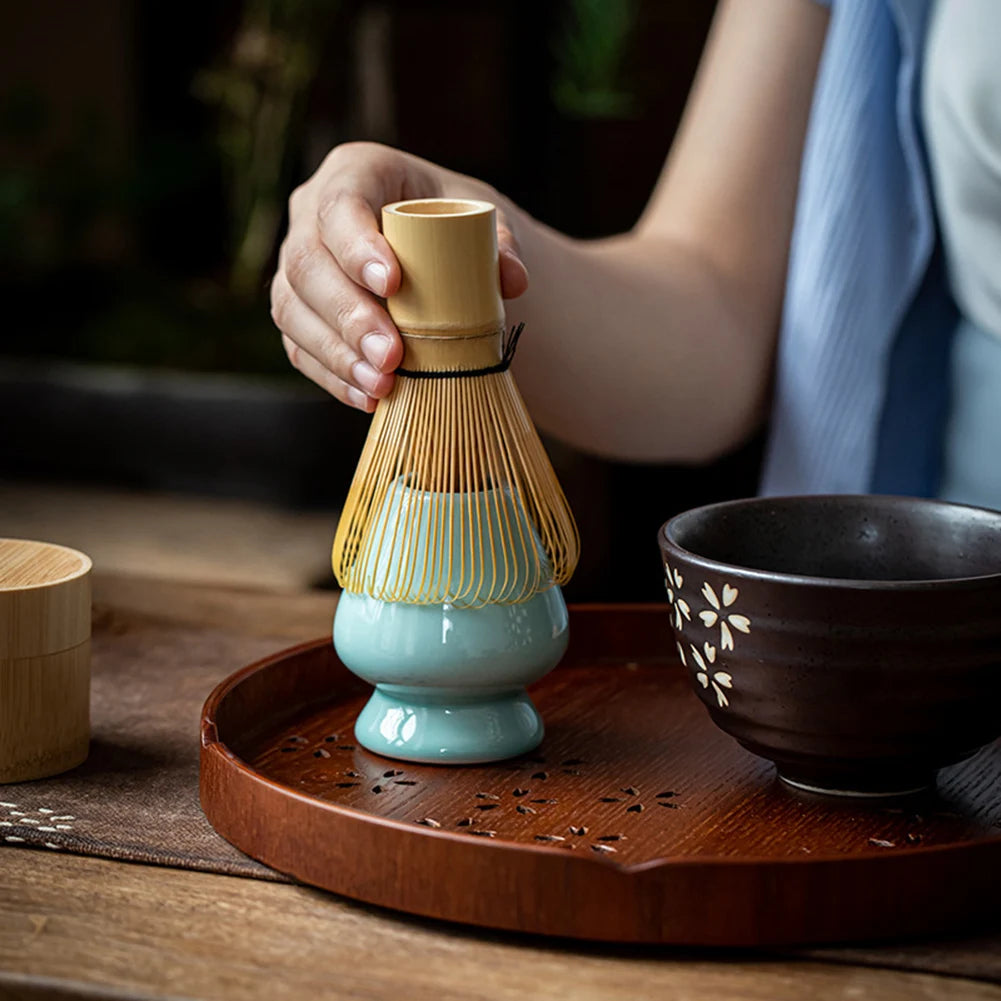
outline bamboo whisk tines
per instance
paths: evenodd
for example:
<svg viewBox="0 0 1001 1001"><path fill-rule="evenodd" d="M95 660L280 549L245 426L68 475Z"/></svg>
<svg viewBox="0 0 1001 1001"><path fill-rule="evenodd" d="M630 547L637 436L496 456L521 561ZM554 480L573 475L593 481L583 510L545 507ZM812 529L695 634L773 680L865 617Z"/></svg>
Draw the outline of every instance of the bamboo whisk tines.
<svg viewBox="0 0 1001 1001"><path fill-rule="evenodd" d="M401 263L403 282L387 305L404 339L404 357L393 392L378 405L337 531L333 554L334 571L342 588L384 601L465 606L524 602L539 591L567 582L576 564L580 544L573 517L509 369L520 327L503 342L503 311L499 294L494 209L488 203L430 199L387 206L383 211L383 231Z"/></svg>

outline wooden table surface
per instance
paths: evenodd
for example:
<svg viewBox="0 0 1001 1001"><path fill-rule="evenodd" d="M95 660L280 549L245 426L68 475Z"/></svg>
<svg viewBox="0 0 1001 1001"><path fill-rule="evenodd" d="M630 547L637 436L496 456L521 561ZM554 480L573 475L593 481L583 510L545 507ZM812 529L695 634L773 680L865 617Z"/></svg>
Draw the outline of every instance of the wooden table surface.
<svg viewBox="0 0 1001 1001"><path fill-rule="evenodd" d="M753 955L597 946L482 933L379 911L305 887L14 848L0 849L0 1001L59 998L350 999L415 1001L561 999L764 1001L848 999L882 1001L1001 999L1001 987L970 980L823 962L756 959ZM95 580L95 601L186 623L212 624L292 640L324 633L330 624L330 594L276 595L114 577Z"/></svg>

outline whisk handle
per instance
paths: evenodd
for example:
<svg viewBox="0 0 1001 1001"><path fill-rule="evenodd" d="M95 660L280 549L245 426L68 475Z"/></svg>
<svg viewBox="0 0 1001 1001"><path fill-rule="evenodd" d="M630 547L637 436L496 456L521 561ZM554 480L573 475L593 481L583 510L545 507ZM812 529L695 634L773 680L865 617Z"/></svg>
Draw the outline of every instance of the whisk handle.
<svg viewBox="0 0 1001 1001"><path fill-rule="evenodd" d="M390 315L401 330L444 337L500 330L504 324L504 310L500 290L495 207L487 201L434 198L397 202L384 206L382 213L383 234L399 260L403 277L399 291L386 301Z"/></svg>

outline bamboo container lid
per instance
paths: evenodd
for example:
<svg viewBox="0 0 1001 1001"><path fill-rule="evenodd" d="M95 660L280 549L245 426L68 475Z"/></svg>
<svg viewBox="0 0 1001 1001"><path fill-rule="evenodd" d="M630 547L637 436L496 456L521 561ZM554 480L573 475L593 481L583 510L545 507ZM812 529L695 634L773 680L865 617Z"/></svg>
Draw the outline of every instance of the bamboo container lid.
<svg viewBox="0 0 1001 1001"><path fill-rule="evenodd" d="M65 547L37 541L0 538L0 782L24 781L50 775L78 765L86 758L89 739L89 647L91 620L91 560L85 554Z"/></svg>

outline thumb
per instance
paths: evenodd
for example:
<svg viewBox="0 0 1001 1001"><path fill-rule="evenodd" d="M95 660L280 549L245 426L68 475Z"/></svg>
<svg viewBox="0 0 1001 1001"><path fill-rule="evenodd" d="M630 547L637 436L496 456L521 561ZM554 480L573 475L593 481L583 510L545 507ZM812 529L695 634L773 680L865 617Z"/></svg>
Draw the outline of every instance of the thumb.
<svg viewBox="0 0 1001 1001"><path fill-rule="evenodd" d="M513 299L519 297L527 290L529 282L528 271L521 258L519 246L514 234L502 216L498 213L498 226L497 231L501 294L504 299Z"/></svg>

